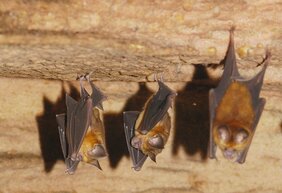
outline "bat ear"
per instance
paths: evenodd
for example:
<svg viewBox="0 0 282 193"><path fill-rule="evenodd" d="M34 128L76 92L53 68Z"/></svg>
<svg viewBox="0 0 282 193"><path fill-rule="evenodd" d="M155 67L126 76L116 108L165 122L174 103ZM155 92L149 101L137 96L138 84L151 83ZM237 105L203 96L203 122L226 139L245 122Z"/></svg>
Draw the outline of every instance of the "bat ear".
<svg viewBox="0 0 282 193"><path fill-rule="evenodd" d="M157 136L154 136L150 138L149 139L148 141L151 146L158 149L164 149L164 143L163 138L159 135L155 135Z"/></svg>
<svg viewBox="0 0 282 193"><path fill-rule="evenodd" d="M92 160L94 161L90 162L90 164L97 167L98 169L102 170L101 166L100 165L98 160Z"/></svg>
<svg viewBox="0 0 282 193"><path fill-rule="evenodd" d="M89 155L94 157L95 158L101 158L107 156L106 150L105 149L102 145L98 144L90 151L89 150Z"/></svg>
<svg viewBox="0 0 282 193"><path fill-rule="evenodd" d="M152 161L156 162L156 155L152 153L150 153L149 156Z"/></svg>

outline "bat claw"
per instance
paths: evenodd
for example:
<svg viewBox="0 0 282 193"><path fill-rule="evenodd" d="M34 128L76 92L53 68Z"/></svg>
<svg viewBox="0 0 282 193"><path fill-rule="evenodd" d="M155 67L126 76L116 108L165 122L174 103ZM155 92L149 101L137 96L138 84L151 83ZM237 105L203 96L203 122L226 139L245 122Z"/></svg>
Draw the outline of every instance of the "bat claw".
<svg viewBox="0 0 282 193"><path fill-rule="evenodd" d="M163 79L164 73L163 71L160 76L160 81L163 82L164 82L164 77Z"/></svg>
<svg viewBox="0 0 282 193"><path fill-rule="evenodd" d="M157 75L158 74L154 73L154 81L157 81Z"/></svg>
<svg viewBox="0 0 282 193"><path fill-rule="evenodd" d="M164 73L165 72L161 72L160 77L159 79L157 73L154 73L154 81L157 81L164 82L164 77L163 79Z"/></svg>
<svg viewBox="0 0 282 193"><path fill-rule="evenodd" d="M261 66L263 64L268 65L269 61L270 61L271 57L272 56L270 51L269 48L266 48L266 52L265 57L263 57L262 61L259 63L258 63L256 67Z"/></svg>
<svg viewBox="0 0 282 193"><path fill-rule="evenodd" d="M141 167L139 166L133 166L132 168L136 171L140 171L141 169Z"/></svg>
<svg viewBox="0 0 282 193"><path fill-rule="evenodd" d="M78 80L82 81L87 80L88 82L92 81L90 79L90 77L94 71L89 72L91 73L87 73L80 75L77 74L76 80Z"/></svg>
<svg viewBox="0 0 282 193"><path fill-rule="evenodd" d="M84 76L86 80L90 83L91 82L91 78L90 77L93 73L95 71L91 71L91 72L85 74Z"/></svg>

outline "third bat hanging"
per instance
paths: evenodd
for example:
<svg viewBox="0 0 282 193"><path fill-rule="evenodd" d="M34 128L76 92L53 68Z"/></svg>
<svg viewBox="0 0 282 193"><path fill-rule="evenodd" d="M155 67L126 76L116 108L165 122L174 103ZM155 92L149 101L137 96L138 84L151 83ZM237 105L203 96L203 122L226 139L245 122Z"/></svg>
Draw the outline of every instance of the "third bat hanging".
<svg viewBox="0 0 282 193"><path fill-rule="evenodd" d="M259 97L266 68L270 60L270 52L267 50L266 57L262 64L264 65L261 71L251 79L246 79L241 76L238 71L236 61L234 45L234 27L230 31L230 40L226 55L224 59L224 71L218 86L210 91L209 96L210 120L210 131L209 154L210 158L216 158L216 149L217 147L222 151L223 155L226 159L240 163L244 163L253 137L262 112L265 104L265 99Z"/></svg>

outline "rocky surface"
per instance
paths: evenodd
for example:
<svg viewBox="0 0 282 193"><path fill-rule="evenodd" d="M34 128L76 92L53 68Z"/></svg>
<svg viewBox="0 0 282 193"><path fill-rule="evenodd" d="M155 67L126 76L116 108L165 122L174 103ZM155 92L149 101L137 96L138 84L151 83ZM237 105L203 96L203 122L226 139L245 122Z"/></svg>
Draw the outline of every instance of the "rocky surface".
<svg viewBox="0 0 282 193"><path fill-rule="evenodd" d="M0 75L6 77L20 77L71 80L77 73L94 72L95 80L110 81L143 81L152 80L152 74L163 72L169 81L187 81L192 79L190 63L215 63L222 59L227 46L228 38L228 31L233 24L237 29L235 38L238 56L244 59L244 67L250 62L249 66L254 66L253 57L260 61L263 56L265 48L269 47L273 52L272 69L268 70L273 73L277 71L281 63L282 25L282 6L280 1L273 0L269 1L244 0L219 2L187 0L183 1L109 1L105 2L90 0L42 0L38 1L14 0L2 0L0 4L0 33ZM178 75L180 68L187 73Z"/></svg>

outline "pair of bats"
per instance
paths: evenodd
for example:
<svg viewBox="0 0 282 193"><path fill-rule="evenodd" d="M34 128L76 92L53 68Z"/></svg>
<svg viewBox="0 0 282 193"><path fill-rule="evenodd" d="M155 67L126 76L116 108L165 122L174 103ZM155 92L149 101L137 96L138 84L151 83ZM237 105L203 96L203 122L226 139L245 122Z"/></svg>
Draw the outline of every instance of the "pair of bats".
<svg viewBox="0 0 282 193"><path fill-rule="evenodd" d="M81 99L76 101L68 95L66 93L66 99L67 113L56 115L57 119L61 145L67 169L66 168L66 173L73 174L77 168L79 162L82 161L93 165L101 169L98 160L99 159L107 155L104 138L104 127L100 115L100 110L103 110L102 103L106 97L90 80L89 76L79 76L81 92ZM133 162L133 168L136 170L140 170L148 156L153 160L156 161L156 155L160 153L164 147L170 134L171 120L167 112L173 101L176 93L166 86L162 81L158 81L159 87L159 91L147 101L142 112L134 111L130 111L124 112L124 125L126 138L129 152ZM82 81L86 79L90 84L92 89L92 93L90 96L83 86Z"/></svg>
<svg viewBox="0 0 282 193"><path fill-rule="evenodd" d="M263 62L264 66L260 72L252 78L246 79L240 76L237 68L234 44L234 27L230 31L230 36L229 45L224 60L224 72L218 85L215 89L211 89L209 93L210 127L209 152L208 153L210 158L216 158L216 150L218 146L226 159L240 163L244 163L257 125L265 104L265 98L259 98L265 72L271 56L269 52L266 53L266 57ZM104 143L104 127L100 117L100 111L98 108L102 109L102 101L106 98L100 90L90 81L89 77L80 76L81 98L78 102L66 95L67 114L63 114L57 115L57 120L59 127L59 131L62 148L68 173L71 174L75 171L79 162L82 161L100 167L98 160L107 155ZM139 171L148 157L152 160L156 162L156 157L163 149L169 137L171 125L171 121L168 111L172 104L177 94L162 82L158 80L159 89L153 96L149 98L141 112L135 111L130 111L124 112L124 127L128 149L133 163L134 170ZM82 80L87 79L91 86L93 94L89 95L83 86Z"/></svg>

